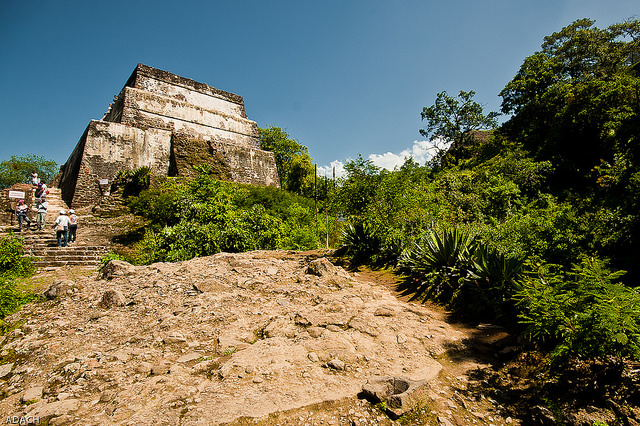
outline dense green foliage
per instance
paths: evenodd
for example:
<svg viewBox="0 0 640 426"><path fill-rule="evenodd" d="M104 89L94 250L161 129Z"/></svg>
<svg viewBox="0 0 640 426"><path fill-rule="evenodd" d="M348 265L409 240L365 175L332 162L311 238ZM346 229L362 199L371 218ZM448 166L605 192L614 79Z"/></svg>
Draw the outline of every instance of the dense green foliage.
<svg viewBox="0 0 640 426"><path fill-rule="evenodd" d="M33 299L34 296L30 293L22 291L17 284L17 279L31 276L36 270L31 258L24 257L24 249L21 238L10 234L8 236L0 237L0 321L13 312L21 305Z"/></svg>
<svg viewBox="0 0 640 426"><path fill-rule="evenodd" d="M51 160L46 160L44 157L31 154L22 156L11 156L11 159L0 162L0 189L8 188L17 183L31 183L31 173L35 171L42 182L50 182L55 176L58 171L58 167L55 161Z"/></svg>
<svg viewBox="0 0 640 426"><path fill-rule="evenodd" d="M332 197L334 213L347 216L343 238L344 250L355 262L390 263L407 275L404 288L418 299L429 298L440 302L466 320L518 323L523 334L540 349L548 353L551 366L565 365L573 360L640 359L640 295L636 289L640 272L637 260L640 253L640 144L640 22L630 21L600 30L589 20L579 20L544 40L541 51L527 58L516 76L501 93L503 112L512 116L494 132L476 132L477 128L492 128L496 113L483 114L481 106L471 100L475 92L461 92L457 99L440 92L435 104L422 110L428 126L420 132L435 142L447 141L450 148L423 167L410 160L394 171L381 170L360 157L347 164L345 175Z"/></svg>
<svg viewBox="0 0 640 426"><path fill-rule="evenodd" d="M133 195L138 195L141 191L149 188L151 176L151 168L147 166L143 166L134 170L122 170L117 173L114 180L115 184L122 187L123 195L125 198Z"/></svg>
<svg viewBox="0 0 640 426"><path fill-rule="evenodd" d="M629 271L629 278L637 280L640 274L636 260L640 254L636 242L640 237L640 200L638 188L640 170L640 20L631 20L602 29L595 28L592 20L582 19L545 38L542 49L525 59L518 73L501 92L503 112L513 114L500 131L510 139L521 143L536 160L552 161L553 169L549 182L549 191L572 204L591 226L594 249L611 259L612 266Z"/></svg>
<svg viewBox="0 0 640 426"><path fill-rule="evenodd" d="M273 126L265 129L260 129L260 147L265 150L273 152L279 175L281 187L286 190L300 195L313 196L314 174L314 166L308 152L308 148L300 144L289 136L286 130Z"/></svg>
<svg viewBox="0 0 640 426"><path fill-rule="evenodd" d="M618 281L624 272L610 272L600 260L592 258L583 258L579 264L574 265L568 273L556 265L541 265L522 281L522 287L514 298L521 307L520 319L527 327L527 334L550 350L552 362L561 364L575 358L587 359L612 356L620 358L629 357L640 359L640 293L635 289L623 285Z"/></svg>
<svg viewBox="0 0 640 426"><path fill-rule="evenodd" d="M313 201L276 188L235 184L216 180L204 173L191 182L169 179L157 187L141 192L139 196L129 198L128 203L133 212L147 218L151 224L142 240L138 242L131 260L137 263L149 263L159 261L178 261L221 252L236 252L260 249L309 249L317 247Z"/></svg>

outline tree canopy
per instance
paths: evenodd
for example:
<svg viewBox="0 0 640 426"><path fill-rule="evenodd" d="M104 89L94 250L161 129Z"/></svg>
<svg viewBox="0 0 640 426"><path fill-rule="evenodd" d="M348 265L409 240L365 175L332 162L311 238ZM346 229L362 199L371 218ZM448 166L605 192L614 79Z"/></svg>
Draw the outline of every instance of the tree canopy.
<svg viewBox="0 0 640 426"><path fill-rule="evenodd" d="M629 161L637 164L640 102L639 98L640 88L640 20L631 20L602 29L594 28L594 20L580 19L544 39L541 50L526 58L515 76L501 92L503 114L514 114L503 127L504 133L510 138L520 142L539 160L552 160L556 169L554 182L559 186L569 186L574 190L581 190L588 186L590 172L601 163L626 168Z"/></svg>
<svg viewBox="0 0 640 426"><path fill-rule="evenodd" d="M265 150L273 152L280 179L280 183L282 188L300 195L308 195L312 192L314 180L314 167L307 147L300 144L295 140L290 137L286 131L278 127L273 126L265 129L260 129L260 147Z"/></svg>
<svg viewBox="0 0 640 426"><path fill-rule="evenodd" d="M45 159L44 157L33 154L19 156L11 156L11 159L0 162L0 186L2 189L7 188L17 183L31 183L31 173L35 171L42 182L50 182L55 176L58 171L58 166L55 161Z"/></svg>
<svg viewBox="0 0 640 426"><path fill-rule="evenodd" d="M441 163L449 161L470 158L477 149L474 145L475 140L471 131L494 129L497 125L498 112L491 112L484 114L482 105L474 101L475 91L465 91L461 90L456 98L449 96L446 91L439 92L433 106L424 107L421 114L422 120L426 122L426 127L420 130L420 134L433 140L439 138L443 139L450 144L448 150L437 152L436 161Z"/></svg>

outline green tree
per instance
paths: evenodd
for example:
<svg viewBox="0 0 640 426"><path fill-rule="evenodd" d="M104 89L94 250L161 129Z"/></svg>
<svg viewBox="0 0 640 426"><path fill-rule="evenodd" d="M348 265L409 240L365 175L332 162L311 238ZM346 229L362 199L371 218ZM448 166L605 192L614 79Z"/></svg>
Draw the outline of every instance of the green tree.
<svg viewBox="0 0 640 426"><path fill-rule="evenodd" d="M20 156L11 156L11 159L0 162L0 189L7 188L17 183L31 183L31 174L34 170L38 175L42 182L49 182L54 178L58 171L58 166L54 160L46 160L44 157L32 154Z"/></svg>
<svg viewBox="0 0 640 426"><path fill-rule="evenodd" d="M478 140L472 131L494 129L497 125L498 112L491 112L485 115L482 106L473 100L476 91L461 91L456 98L449 96L446 91L438 92L435 104L429 107L424 107L421 114L422 120L426 122L426 127L420 130L420 134L432 141L442 139L451 144L446 152L442 151L438 152L435 161L445 166L455 160L467 159L476 156Z"/></svg>
<svg viewBox="0 0 640 426"><path fill-rule="evenodd" d="M629 271L627 277L630 282L637 281L640 271L637 262L640 250L636 242L640 239L640 185L640 62L640 20L630 20L601 29L595 27L592 19L580 19L544 39L541 50L526 58L515 76L500 93L503 99L502 111L513 116L501 127L501 132L507 137L520 143L538 160L550 160L553 170L548 181L550 190L562 199L570 199L582 215L589 215L589 229L595 231L593 245L601 255L610 258L614 267Z"/></svg>
<svg viewBox="0 0 640 426"><path fill-rule="evenodd" d="M300 144L295 140L290 138L286 131L278 127L273 126L265 129L259 129L260 133L260 145L261 149L273 152L280 179L280 183L282 188L300 195L311 196L314 182L314 166L308 152L308 148Z"/></svg>
<svg viewBox="0 0 640 426"><path fill-rule="evenodd" d="M376 193L378 185L380 181L380 169L369 159L365 160L359 153L357 159L348 161L344 167L346 176L340 180L340 188L336 194L339 201L340 209L343 213L356 216L364 214Z"/></svg>
<svg viewBox="0 0 640 426"><path fill-rule="evenodd" d="M510 138L520 142L540 160L551 160L555 168L554 178L551 182L558 189L580 190L591 185L590 172L604 160L607 164L636 162L640 153L638 144L640 101L640 77L638 62L640 58L640 21L632 20L602 29L595 28L591 19L580 19L550 36L545 37L541 50L526 58L516 75L501 92L503 114L514 114L501 130Z"/></svg>

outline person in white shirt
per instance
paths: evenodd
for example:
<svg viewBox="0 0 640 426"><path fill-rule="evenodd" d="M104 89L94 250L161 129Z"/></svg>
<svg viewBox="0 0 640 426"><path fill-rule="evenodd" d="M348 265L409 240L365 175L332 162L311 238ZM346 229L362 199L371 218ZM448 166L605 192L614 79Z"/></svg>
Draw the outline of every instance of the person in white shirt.
<svg viewBox="0 0 640 426"><path fill-rule="evenodd" d="M60 247L60 246L65 247L67 246L67 234L69 226L69 218L64 210L60 210L59 215L55 222L53 226L56 232L57 246Z"/></svg>
<svg viewBox="0 0 640 426"><path fill-rule="evenodd" d="M45 198L44 200L37 204L37 218L36 220L38 230L43 230L45 226L47 210L48 207L48 203Z"/></svg>
<svg viewBox="0 0 640 426"><path fill-rule="evenodd" d="M18 220L19 228L18 232L22 232L22 225L23 221L27 222L26 227L28 231L30 228L31 222L27 215L28 211L28 206L24 204L24 200L19 200L15 210L16 216Z"/></svg>

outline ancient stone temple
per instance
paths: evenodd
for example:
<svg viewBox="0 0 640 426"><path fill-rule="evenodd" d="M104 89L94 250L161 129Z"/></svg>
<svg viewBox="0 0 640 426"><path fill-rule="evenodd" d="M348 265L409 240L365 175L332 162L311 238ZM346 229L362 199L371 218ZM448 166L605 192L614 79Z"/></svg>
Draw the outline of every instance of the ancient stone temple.
<svg viewBox="0 0 640 426"><path fill-rule="evenodd" d="M189 176L194 174L194 166L208 164L222 178L241 183L280 186L273 153L260 149L257 123L247 118L242 97L189 79L138 63L131 76L102 119L90 122L73 152L61 169L57 184L61 189L63 199L71 208L97 204L103 196L108 195L110 183L120 170L133 170L147 165L155 175L174 176Z"/></svg>

